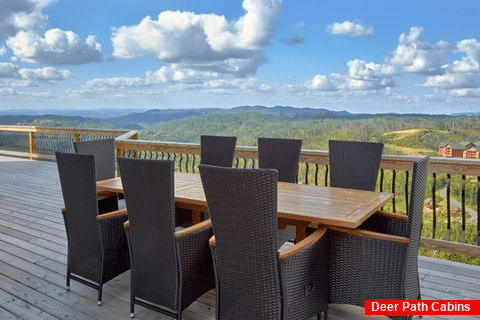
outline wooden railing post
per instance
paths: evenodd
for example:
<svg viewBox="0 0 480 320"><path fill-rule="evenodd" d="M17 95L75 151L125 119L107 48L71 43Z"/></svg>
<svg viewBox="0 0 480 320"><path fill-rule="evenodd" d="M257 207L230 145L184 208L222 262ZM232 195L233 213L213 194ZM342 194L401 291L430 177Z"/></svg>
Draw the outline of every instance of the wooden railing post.
<svg viewBox="0 0 480 320"><path fill-rule="evenodd" d="M30 158L30 159L34 159L34 155L36 151L35 138L35 131L29 131L28 134L28 147Z"/></svg>

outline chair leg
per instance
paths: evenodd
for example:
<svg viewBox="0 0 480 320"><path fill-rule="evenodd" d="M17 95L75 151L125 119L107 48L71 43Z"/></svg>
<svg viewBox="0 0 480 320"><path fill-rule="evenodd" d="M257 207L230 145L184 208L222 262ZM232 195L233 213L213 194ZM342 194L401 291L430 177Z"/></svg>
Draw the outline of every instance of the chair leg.
<svg viewBox="0 0 480 320"><path fill-rule="evenodd" d="M326 310L321 313L318 313L317 316L317 320L322 320L322 315L323 313L323 319L326 320L327 320L327 310Z"/></svg>
<svg viewBox="0 0 480 320"><path fill-rule="evenodd" d="M102 289L103 285L101 284L99 284L98 293L97 304L99 307L102 303Z"/></svg>
<svg viewBox="0 0 480 320"><path fill-rule="evenodd" d="M71 275L69 271L67 271L66 282L66 291L70 291L70 277Z"/></svg>
<svg viewBox="0 0 480 320"><path fill-rule="evenodd" d="M131 296L130 303L130 318L134 318L134 298L135 297Z"/></svg>

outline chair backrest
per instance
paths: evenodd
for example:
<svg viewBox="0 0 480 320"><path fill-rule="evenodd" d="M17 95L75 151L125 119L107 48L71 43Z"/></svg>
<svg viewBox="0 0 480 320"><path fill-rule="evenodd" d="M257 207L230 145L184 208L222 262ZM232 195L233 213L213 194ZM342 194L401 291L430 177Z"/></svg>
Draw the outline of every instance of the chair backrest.
<svg viewBox="0 0 480 320"><path fill-rule="evenodd" d="M277 244L276 240L277 222L277 170L263 169L239 169L200 165L199 167L216 241L214 262L217 282L217 298L219 318L254 319L280 319L281 312L280 285L277 257Z"/></svg>
<svg viewBox="0 0 480 320"><path fill-rule="evenodd" d="M201 138L201 164L212 165L226 167L232 167L234 156L237 138L235 137L216 136L202 135Z"/></svg>
<svg viewBox="0 0 480 320"><path fill-rule="evenodd" d="M74 148L76 153L81 154L90 154L95 156L96 178L97 181L116 177L115 176L115 150L114 139L112 138L110 139L94 140L74 142Z"/></svg>
<svg viewBox="0 0 480 320"><path fill-rule="evenodd" d="M131 262L132 292L143 299L176 310L179 276L175 236L174 163L170 160L154 160L123 158L118 158L118 162L123 186L129 222L128 234Z"/></svg>
<svg viewBox="0 0 480 320"><path fill-rule="evenodd" d="M59 175L66 213L64 217L66 231L68 240L69 260L73 272L90 279L94 279L98 278L98 274L86 275L87 270L95 270L90 266L84 266L84 268L75 262L81 262L88 261L92 265L96 263L100 266L99 258L101 250L100 236L96 216L98 212L96 196L95 163L94 155L84 155L56 152L56 158Z"/></svg>
<svg viewBox="0 0 480 320"><path fill-rule="evenodd" d="M379 167L383 150L383 143L352 141L329 140L330 187L338 187L354 189L374 191L376 186Z"/></svg>
<svg viewBox="0 0 480 320"><path fill-rule="evenodd" d="M302 140L294 139L261 138L258 138L258 152L259 168L267 168L276 169L278 172L278 181L295 183L297 179L299 158L301 152Z"/></svg>
<svg viewBox="0 0 480 320"><path fill-rule="evenodd" d="M404 289L407 294L406 299L417 299L420 295L418 273L418 250L422 226L422 216L424 204L426 185L429 163L429 157L424 157L413 162L412 173L410 206L408 212L408 218L406 226L406 233L410 240L407 250L406 257L406 265L404 275Z"/></svg>

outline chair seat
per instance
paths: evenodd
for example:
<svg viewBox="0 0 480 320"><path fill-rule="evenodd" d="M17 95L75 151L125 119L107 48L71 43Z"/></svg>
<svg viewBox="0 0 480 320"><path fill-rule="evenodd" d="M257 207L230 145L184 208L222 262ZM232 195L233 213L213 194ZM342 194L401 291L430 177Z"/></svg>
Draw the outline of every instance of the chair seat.
<svg viewBox="0 0 480 320"><path fill-rule="evenodd" d="M287 250L293 247L296 244L292 241L287 241L283 243L278 250L279 253Z"/></svg>
<svg viewBox="0 0 480 320"><path fill-rule="evenodd" d="M277 249L280 249L286 242L290 242L295 243L296 237L296 230L295 226L288 225L283 229L277 229Z"/></svg>

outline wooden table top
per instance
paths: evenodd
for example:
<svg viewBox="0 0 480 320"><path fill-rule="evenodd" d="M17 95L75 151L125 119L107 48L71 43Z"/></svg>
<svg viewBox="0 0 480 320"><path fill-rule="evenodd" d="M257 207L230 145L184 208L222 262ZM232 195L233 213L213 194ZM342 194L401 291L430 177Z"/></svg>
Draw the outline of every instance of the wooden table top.
<svg viewBox="0 0 480 320"><path fill-rule="evenodd" d="M317 223L325 225L352 228L356 228L375 212L393 198L393 194L340 188L326 187L278 182L278 216L284 218L310 223ZM192 206L196 208L207 208L206 201L200 176L196 174L175 172L175 201L185 207ZM123 189L120 178L115 178L97 182L97 191L110 191L122 193Z"/></svg>

